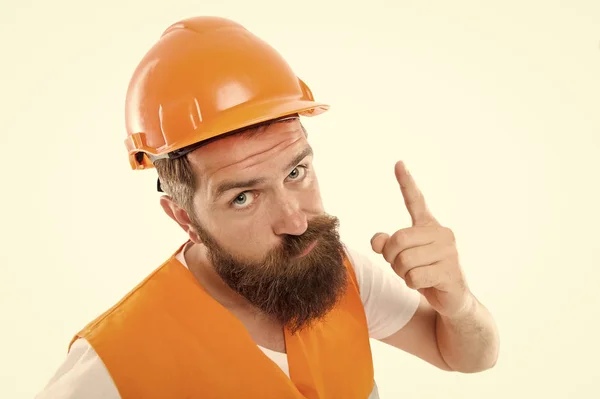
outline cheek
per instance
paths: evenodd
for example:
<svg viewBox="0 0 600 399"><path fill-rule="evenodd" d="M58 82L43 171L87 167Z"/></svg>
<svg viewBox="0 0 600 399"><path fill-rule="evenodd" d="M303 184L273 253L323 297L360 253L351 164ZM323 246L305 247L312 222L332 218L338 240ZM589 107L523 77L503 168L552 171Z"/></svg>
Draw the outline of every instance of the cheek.
<svg viewBox="0 0 600 399"><path fill-rule="evenodd" d="M234 254L254 261L263 259L265 253L272 249L273 243L270 239L273 236L268 233L271 231L267 223L269 218L265 215L264 217L251 218L233 223L231 221L223 220L220 229L215 237L224 249Z"/></svg>
<svg viewBox="0 0 600 399"><path fill-rule="evenodd" d="M315 178L309 187L300 194L302 203L302 207L308 211L312 211L323 212L323 205L318 182Z"/></svg>

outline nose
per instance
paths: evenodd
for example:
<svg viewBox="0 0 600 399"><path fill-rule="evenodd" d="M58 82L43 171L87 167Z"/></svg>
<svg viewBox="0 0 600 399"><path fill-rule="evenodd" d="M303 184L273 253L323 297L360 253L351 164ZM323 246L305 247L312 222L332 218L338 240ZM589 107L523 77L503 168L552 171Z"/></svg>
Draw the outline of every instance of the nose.
<svg viewBox="0 0 600 399"><path fill-rule="evenodd" d="M281 200L277 206L278 208L273 225L273 230L276 235L282 235L286 234L291 235L301 235L307 230L308 224L306 214L302 211L298 199L287 197Z"/></svg>

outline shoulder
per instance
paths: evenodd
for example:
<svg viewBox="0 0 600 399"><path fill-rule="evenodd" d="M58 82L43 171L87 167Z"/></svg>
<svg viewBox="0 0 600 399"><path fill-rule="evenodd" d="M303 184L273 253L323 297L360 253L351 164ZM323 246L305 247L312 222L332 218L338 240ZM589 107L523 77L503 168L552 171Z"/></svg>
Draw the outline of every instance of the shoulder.
<svg viewBox="0 0 600 399"><path fill-rule="evenodd" d="M85 339L78 339L72 345L66 357L53 376L43 389L35 398L40 399L60 398L69 399L120 399L119 393L102 361L93 348Z"/></svg>
<svg viewBox="0 0 600 399"><path fill-rule="evenodd" d="M405 283L384 260L376 261L376 255L370 256L348 245L344 245L345 252L354 270L360 295L365 310L371 338L381 339L391 335L405 326L415 314L420 301L420 293L407 287Z"/></svg>
<svg viewBox="0 0 600 399"><path fill-rule="evenodd" d="M369 270L373 265L373 260L366 256L364 253L360 252L353 247L346 244L343 245L345 255L347 256L348 260L353 268L354 272L358 281L364 277L365 273L369 274L370 270Z"/></svg>
<svg viewBox="0 0 600 399"><path fill-rule="evenodd" d="M363 301L368 299L370 292L374 285L380 285L391 280L395 280L399 278L387 265L387 263L375 260L375 256L370 256L365 253L358 250L354 247L344 244L344 250L348 260L352 267L358 284Z"/></svg>

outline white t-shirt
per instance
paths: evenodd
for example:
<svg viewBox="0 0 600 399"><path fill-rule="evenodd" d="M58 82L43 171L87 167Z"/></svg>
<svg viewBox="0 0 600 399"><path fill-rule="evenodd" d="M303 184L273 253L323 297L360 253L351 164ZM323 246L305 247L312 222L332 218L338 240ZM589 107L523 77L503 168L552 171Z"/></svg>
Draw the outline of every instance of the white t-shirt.
<svg viewBox="0 0 600 399"><path fill-rule="evenodd" d="M368 324L369 336L374 339L381 339L391 335L405 326L415 313L420 299L420 293L407 287L402 279L394 273L387 263L380 264L371 262L367 257L346 246L346 252L354 266L361 297L365 310ZM73 344L64 361L43 390L35 399L59 398L64 399L121 399L117 389L102 361L85 339L78 339ZM259 346L261 350L289 376L287 354L273 351ZM184 251L180 251L176 257L187 268Z"/></svg>

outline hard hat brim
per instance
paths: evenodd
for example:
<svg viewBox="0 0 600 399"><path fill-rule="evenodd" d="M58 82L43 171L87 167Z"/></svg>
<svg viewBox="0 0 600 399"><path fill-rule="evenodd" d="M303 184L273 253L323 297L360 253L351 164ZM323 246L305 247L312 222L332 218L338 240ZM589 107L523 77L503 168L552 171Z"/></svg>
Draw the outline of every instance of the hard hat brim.
<svg viewBox="0 0 600 399"><path fill-rule="evenodd" d="M170 158L170 154L177 150L192 146L206 141L273 120L295 114L307 117L317 116L329 110L330 105L308 100L299 100L283 101L277 99L273 101L245 104L225 110L219 119L211 124L202 124L201 135L193 131L178 141L172 142L167 146L153 148L145 144L145 133L141 132L131 135L124 141L128 150L131 167L135 169L146 169L153 168L153 161L164 158ZM243 121L243 123L236 123L232 121Z"/></svg>

